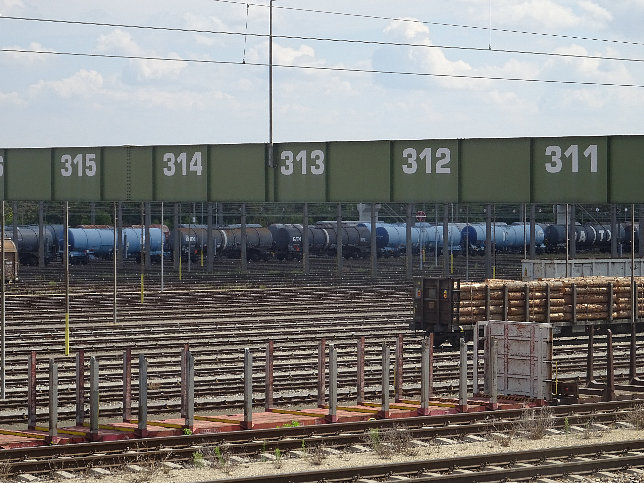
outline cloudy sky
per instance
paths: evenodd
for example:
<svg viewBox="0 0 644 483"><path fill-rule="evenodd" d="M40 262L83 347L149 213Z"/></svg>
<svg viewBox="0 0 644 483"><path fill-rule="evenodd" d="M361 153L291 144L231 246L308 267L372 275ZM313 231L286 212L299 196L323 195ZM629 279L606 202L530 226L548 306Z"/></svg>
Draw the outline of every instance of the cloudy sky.
<svg viewBox="0 0 644 483"><path fill-rule="evenodd" d="M356 140L635 134L644 133L644 39L641 24L644 14L644 0L454 0L446 1L390 0L275 0L273 4L273 126L274 142ZM266 142L269 138L269 8L269 0L195 0L63 1L0 0L0 147L143 145Z"/></svg>

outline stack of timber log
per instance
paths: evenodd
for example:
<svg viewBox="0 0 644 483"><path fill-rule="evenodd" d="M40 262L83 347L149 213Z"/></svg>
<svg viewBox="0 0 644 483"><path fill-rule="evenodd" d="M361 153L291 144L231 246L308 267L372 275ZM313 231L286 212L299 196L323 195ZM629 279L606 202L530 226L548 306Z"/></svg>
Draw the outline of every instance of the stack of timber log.
<svg viewBox="0 0 644 483"><path fill-rule="evenodd" d="M459 316L461 325L470 325L482 320L502 320L565 323L597 323L602 321L631 320L633 312L633 291L637 302L635 309L635 319L644 312L644 277L636 277L632 282L630 277L577 277L573 278L544 279L527 282L493 279L477 283L461 282L460 290Z"/></svg>

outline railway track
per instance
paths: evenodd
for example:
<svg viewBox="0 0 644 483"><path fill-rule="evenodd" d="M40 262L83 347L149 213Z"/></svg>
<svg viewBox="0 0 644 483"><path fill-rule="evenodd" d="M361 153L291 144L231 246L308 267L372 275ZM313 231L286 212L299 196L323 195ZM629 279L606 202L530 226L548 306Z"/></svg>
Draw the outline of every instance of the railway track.
<svg viewBox="0 0 644 483"><path fill-rule="evenodd" d="M219 258L214 265L214 272L210 274L200 260L189 265L183 261L180 278L178 269L170 263L164 264L164 285L168 287L183 287L187 285L220 283L226 285L239 283L256 286L281 280L302 286L317 285L322 281L334 284L344 281L353 281L360 285L373 283L395 285L407 282L405 256L394 258L379 258L378 263L378 274L375 280L371 275L369 259L353 260L343 260L343 270L341 278L336 273L337 261L332 257L311 257L309 275L304 275L301 261L272 261L247 264L247 273L242 273L240 260ZM22 291L27 290L31 293L59 291L64 285L64 271L61 262L54 262L45 267L20 266L20 283L8 289ZM113 283L113 262L96 261L86 265L70 265L70 281L73 286L83 286L100 281ZM141 273L145 274L145 281L152 289L160 287L161 270L160 264L154 264L147 269L136 263L126 261L118 270L118 282L121 287L137 287L140 283ZM454 256L448 270L451 275L470 280L482 280L485 276L485 261L482 256ZM497 278L517 280L521 278L521 264L522 254L499 254L493 263ZM443 276L443 260L439 257L437 261L432 257L428 258L420 271L418 259L414 256L413 275Z"/></svg>
<svg viewBox="0 0 644 483"><path fill-rule="evenodd" d="M366 396L377 399L380 391L382 342L393 345L396 334L404 334L405 342L403 391L412 398L419 393L420 338L408 330L410 312L410 290L405 286L364 284L346 281L338 285L296 286L275 283L258 288L236 286L212 288L202 284L189 291L173 288L163 293L148 294L143 305L137 292L120 292L118 302L118 324L113 323L113 299L109 290L82 286L71 294L71 355L80 349L85 350L87 376L90 356L95 356L100 365L102 415L119 416L122 393L122 353L128 346L134 355L144 353L149 361L150 409L166 413L176 412L179 406L180 350L187 343L197 361L195 387L197 411L218 411L241 406L242 398L243 349L248 346L255 354L255 401L263 401L263 367L266 342L275 341L275 400L277 404L310 404L316 402L317 343L323 336L339 350L339 395L342 401L355 399L355 350L357 339L364 335L366 340ZM46 364L51 356L59 363L59 394L61 418L73 416L75 397L75 365L73 357L63 357L64 335L61 317L62 295L49 293L38 295L7 295L7 387L8 397L0 413L3 424L24 422L28 354L36 348L38 352L39 368L37 397L41 403L39 419L46 417L47 385ZM458 354L437 351L435 357L435 388L438 393L453 394L457 389ZM556 346L555 361L559 376L585 376L584 342L568 346ZM617 377L625 375L628 368L628 345L615 336L614 343ZM604 338L596 337L597 373L601 375L605 363L600 357L605 348ZM135 365L132 377L138 377Z"/></svg>
<svg viewBox="0 0 644 483"><path fill-rule="evenodd" d="M506 410L491 414L475 413L321 425L168 437L3 450L0 454L0 467L6 476L24 473L45 475L57 470L75 471L93 467L113 469L144 462L150 464L161 461L191 467L199 455L213 455L225 451L227 459L231 456L242 457L247 461L263 459L272 454L300 457L303 449L333 451L362 451L365 445L377 448L377 444L393 444L394 439L386 439L386 435L404 434L404 441L398 440L398 444L423 447L476 438L481 442L515 431L518 424L526 420L526 412L521 410ZM288 481L349 481L355 481L355 477L374 478L394 475L436 478L468 474L472 477L471 471L499 471L489 465L507 465L508 470L518 462L539 463L538 473L542 466L554 464L550 459L565 463L567 455L576 456L615 452L644 451L644 442L629 442L613 448L604 443L602 447L591 445L585 448L540 450L540 456L535 458L535 452L515 452L477 457L424 460L412 463L395 463L367 468L350 468L289 474ZM641 404L640 400L588 405L578 405L549 408L547 413L541 416L536 412L533 417L547 420L551 433L561 433L579 427L607 427L628 418L628 411ZM280 481L277 476L267 476L259 480L243 479L237 481ZM420 475L430 470L437 475ZM523 426L523 431L530 431L530 426ZM379 435L380 441L373 437Z"/></svg>
<svg viewBox="0 0 644 483"><path fill-rule="evenodd" d="M271 274L253 279L255 266L246 274L239 274L233 261L215 280L203 270L192 272L179 281L175 275L168 277L163 294L149 287L158 281L158 274L147 273L145 300L141 304L138 267L128 267L120 273L117 300L117 324L113 324L113 300L110 264L73 274L70 311L72 356L80 349L85 349L85 375L89 375L89 356L95 356L100 363L101 417L112 418L121 416L123 350L130 347L133 355L145 353L149 364L149 410L154 416L179 412L180 350L187 343L196 360L195 398L197 412L241 410L242 405L243 348L248 347L254 352L254 403L263 403L263 370L266 342L274 340L275 405L305 405L316 403L317 345L322 336L339 350L339 401L355 401L355 353L358 337L366 337L365 397L377 401L380 397L382 342L393 345L397 334L403 334L405 342L403 390L405 397L419 397L420 337L407 330L411 312L411 284L404 280L404 261L389 259L380 264L380 270L388 276L383 280L372 280L364 261L346 261L345 267L357 270L342 278L335 277L333 261L321 272L308 277L295 273L301 266L284 263ZM75 367L73 358L62 356L64 345L63 319L64 301L59 280L37 280L37 271L25 275L34 277L34 284L21 291L20 284L10 287L7 297L7 398L0 411L0 424L22 424L25 420L27 361L30 351L37 349L39 365L38 383L39 421L46 421L47 381L46 364L51 356L59 363L59 418L75 418ZM191 438L175 448L172 442L143 454L140 441L128 451L86 446L85 460L62 454L45 457L43 473L53 469L122 466L136 461L157 459L189 466L200 449L214 444ZM298 438L299 428L281 428L288 435L236 443L240 455L277 450L296 450L305 442L328 438L329 444L345 447L364 440L368 426L356 432L345 426L328 425L337 433L330 437L304 433ZM407 429L414 439L427 442L440 435L483 434L516 424L508 415L503 421L449 424L427 429L424 424ZM559 377L585 376L585 340L560 339L554 350ZM437 393L452 394L457 393L458 355L449 349L435 352L434 380ZM613 337L617 378L627 376L629 343L620 336ZM15 468L16 472L41 472L27 463L39 464L35 453L4 462L4 468ZM585 420L568 413L568 424L612 422L619 416L596 413ZM595 337L597 378L604 373L605 338ZM53 277L61 267L47 267ZM133 365L133 382L138 376L137 367ZM251 433L241 432L237 437L248 438ZM220 439L216 445L233 445ZM134 383L133 399L139 395Z"/></svg>
<svg viewBox="0 0 644 483"><path fill-rule="evenodd" d="M408 479L415 482L491 482L531 480L541 477L564 477L572 475L586 475L597 474L601 477L612 479L617 471L626 470L640 478L642 473L633 473L632 468L644 467L644 443L640 440L627 441L585 446L559 447L545 449L511 452L500 454L424 460L407 463L394 463L323 470L265 476L230 479L230 483L280 483L286 480L292 483L303 483L324 481L347 482L374 480L383 481L399 481Z"/></svg>

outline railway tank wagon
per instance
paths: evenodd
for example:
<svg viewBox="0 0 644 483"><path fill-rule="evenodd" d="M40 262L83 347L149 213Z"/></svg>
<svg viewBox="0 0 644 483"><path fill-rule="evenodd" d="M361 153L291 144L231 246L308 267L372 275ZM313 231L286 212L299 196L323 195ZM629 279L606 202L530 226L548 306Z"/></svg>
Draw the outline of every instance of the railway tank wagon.
<svg viewBox="0 0 644 483"><path fill-rule="evenodd" d="M247 258L252 261L267 260L273 256L273 237L269 228L252 226L246 228L246 242ZM225 237L225 242L222 242L222 255L232 258L241 258L242 243L241 228L221 228L221 232Z"/></svg>
<svg viewBox="0 0 644 483"><path fill-rule="evenodd" d="M125 258L135 258L137 262L141 261L142 254L145 248L145 232L138 228L123 228L122 233L124 252L125 250ZM164 236L161 228L151 228L149 229L150 239L150 256L152 261L159 263L162 255L162 239ZM109 230L112 235L113 236L112 230Z"/></svg>
<svg viewBox="0 0 644 483"><path fill-rule="evenodd" d="M68 234L70 263L86 263L94 259L112 259L114 252L114 232L112 228L68 228ZM124 252L124 258L134 258L140 263L142 252L145 248L145 235L141 229L129 228L122 228L122 240ZM150 255L155 262L161 259L162 232L161 228L150 228Z"/></svg>
<svg viewBox="0 0 644 483"><path fill-rule="evenodd" d="M38 264L39 256L39 227L36 225L19 225L17 228L17 238L14 243L17 250L20 263L24 265L30 265L34 266ZM44 248L44 259L46 264L52 261L56 258L57 249L57 244L54 231L50 226L43 226ZM5 227L5 237L8 239L13 239L13 227Z"/></svg>
<svg viewBox="0 0 644 483"><path fill-rule="evenodd" d="M380 223L376 225L376 242L378 253L386 257L392 256L397 257L406 251L406 224L403 223L391 224ZM412 247L414 244L414 231L419 231L412 228ZM418 233L416 233L416 245L418 242Z"/></svg>
<svg viewBox="0 0 644 483"><path fill-rule="evenodd" d="M530 224L528 223L517 222L507 226L505 229L503 249L506 251L517 252L522 250L531 243L530 230ZM540 252L544 247L545 233L541 225L535 224L535 248Z"/></svg>
<svg viewBox="0 0 644 483"><path fill-rule="evenodd" d="M168 242L166 246L166 250L171 250L175 245L175 241L178 237L179 252L183 260L187 260L189 256L191 261L195 261L203 255L208 255L208 234L206 226L182 225L181 227L172 231ZM222 247L226 244L227 238L225 231L218 228L213 228L212 233L214 248L216 256L221 254Z"/></svg>
<svg viewBox="0 0 644 483"><path fill-rule="evenodd" d="M617 230L614 235L610 225L594 224L583 224L574 226L576 247L582 250L596 250L604 252L610 250L611 244L614 236L616 236L617 243L623 243L626 239L626 227L622 224L617 224ZM566 234L566 225L562 224L550 224L545 229L545 238L544 242L546 247L549 252L557 252L564 251L567 239Z"/></svg>
<svg viewBox="0 0 644 483"><path fill-rule="evenodd" d="M281 260L301 259L303 255L304 241L304 226L301 224L273 224L268 227L273 235L273 239L275 252L275 257ZM325 228L315 225L308 225L308 235L309 253L312 255L326 255L330 248L331 242L329 231Z"/></svg>
<svg viewBox="0 0 644 483"><path fill-rule="evenodd" d="M344 224L340 226L340 234L342 246L342 256L347 259L354 258L363 258L369 256L371 247L370 238L370 229L361 224L353 222L349 222L349 224ZM337 252L337 224L333 223L319 223L315 225L327 232L329 243L327 250L327 255L335 255Z"/></svg>
<svg viewBox="0 0 644 483"><path fill-rule="evenodd" d="M114 233L112 229L98 228L87 229L83 228L69 228L68 233L70 263L87 263L91 257L102 259L107 259L111 257L114 251Z"/></svg>
<svg viewBox="0 0 644 483"><path fill-rule="evenodd" d="M303 246L303 226L295 224L270 224L268 228L273 238L273 245L276 258L280 260L290 260L298 258L298 254L301 254Z"/></svg>
<svg viewBox="0 0 644 483"><path fill-rule="evenodd" d="M419 244L426 250L441 253L444 247L453 252L460 252L461 248L462 230L466 225L458 223L448 223L448 238L446 243L443 234L444 229L443 225L434 225L426 223L418 223L414 226L419 230Z"/></svg>

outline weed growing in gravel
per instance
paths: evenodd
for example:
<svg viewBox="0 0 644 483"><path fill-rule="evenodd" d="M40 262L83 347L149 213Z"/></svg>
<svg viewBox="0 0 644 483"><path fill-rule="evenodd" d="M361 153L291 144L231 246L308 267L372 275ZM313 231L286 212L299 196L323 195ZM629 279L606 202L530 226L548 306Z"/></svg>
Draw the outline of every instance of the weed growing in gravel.
<svg viewBox="0 0 644 483"><path fill-rule="evenodd" d="M418 448L415 447L412 442L412 436L410 432L404 428L396 426L384 432L382 438L383 443L392 447L394 453L399 454L404 454L408 456L414 456L418 454Z"/></svg>
<svg viewBox="0 0 644 483"><path fill-rule="evenodd" d="M205 466L205 461L203 453L199 451L197 451L192 454L193 459L193 464L200 467Z"/></svg>
<svg viewBox="0 0 644 483"><path fill-rule="evenodd" d="M547 435L547 431L552 428L554 424L554 420L551 408L549 407L544 407L539 411L532 409L524 410L518 424L519 430L525 434L530 439L541 439Z"/></svg>
<svg viewBox="0 0 644 483"><path fill-rule="evenodd" d="M500 433L496 433L491 436L492 441L493 441L499 444L503 447L509 447L512 441L512 439L509 434Z"/></svg>
<svg viewBox="0 0 644 483"><path fill-rule="evenodd" d="M214 446L216 447L204 447L202 451L203 457L204 460L210 462L212 466L226 474L229 474L232 470L232 465L229 452L226 447Z"/></svg>
<svg viewBox="0 0 644 483"><path fill-rule="evenodd" d="M517 438L517 430L516 426L512 426L510 429L501 431L496 429L495 426L491 434L491 440L497 443L503 447L509 447L513 441Z"/></svg>
<svg viewBox="0 0 644 483"><path fill-rule="evenodd" d="M390 458L393 454L393 447L383 441L383 435L378 428L371 428L369 431L368 439L371 446L376 454L382 458Z"/></svg>
<svg viewBox="0 0 644 483"><path fill-rule="evenodd" d="M277 469L281 468L283 464L282 459L282 454L279 448L275 448L274 454L275 458L274 463L274 467Z"/></svg>
<svg viewBox="0 0 644 483"><path fill-rule="evenodd" d="M294 427L298 427L300 426L300 422L296 420L292 420L291 422L283 424L281 427L283 428Z"/></svg>
<svg viewBox="0 0 644 483"><path fill-rule="evenodd" d="M411 456L417 454L417 449L413 446L411 434L403 428L395 427L382 431L377 428L373 428L369 430L368 440L376 454L382 458L391 458L395 454L405 454Z"/></svg>
<svg viewBox="0 0 644 483"><path fill-rule="evenodd" d="M12 468L11 464L7 463L2 463L4 464L0 464L0 481L8 481L10 476L12 472Z"/></svg>
<svg viewBox="0 0 644 483"><path fill-rule="evenodd" d="M626 414L625 421L633 425L638 430L644 429L644 405L640 404L635 406L630 410Z"/></svg>
<svg viewBox="0 0 644 483"><path fill-rule="evenodd" d="M323 464L327 457L327 454L323 445L319 445L317 446L313 446L308 449L307 454L312 464L318 466Z"/></svg>
<svg viewBox="0 0 644 483"><path fill-rule="evenodd" d="M160 468L158 464L151 464L145 467L144 471L135 474L130 477L128 481L131 483L149 483L158 479L162 473Z"/></svg>
<svg viewBox="0 0 644 483"><path fill-rule="evenodd" d="M584 428L584 432L582 434L583 439L597 438L602 436L602 431L596 427L594 419L590 419L586 424Z"/></svg>

